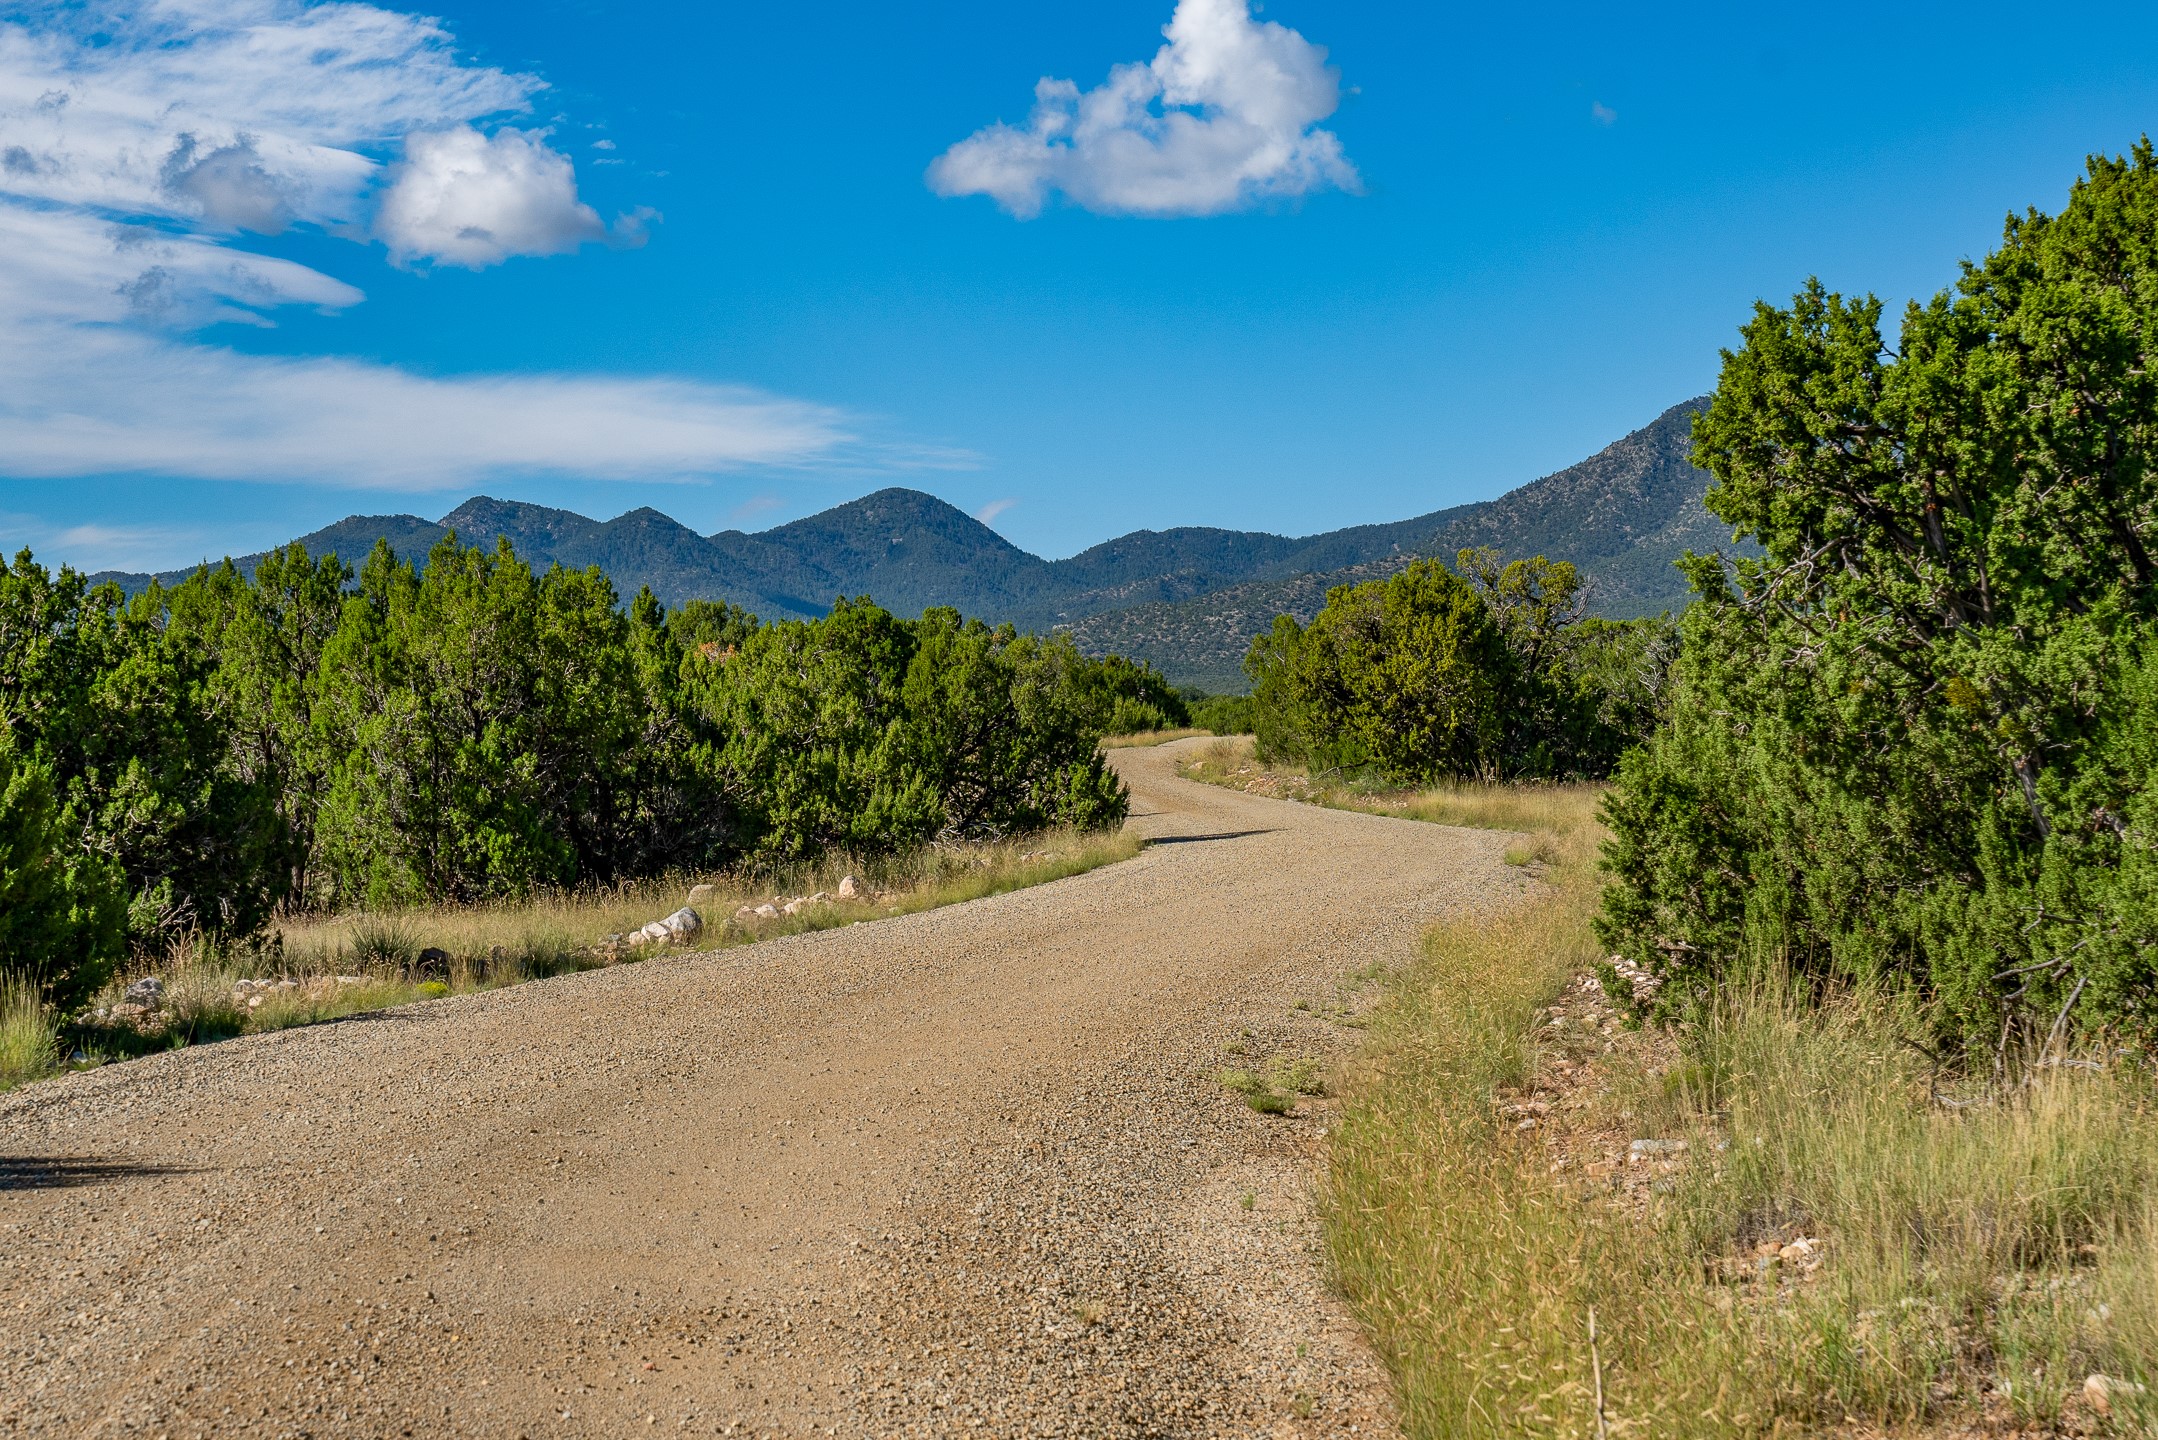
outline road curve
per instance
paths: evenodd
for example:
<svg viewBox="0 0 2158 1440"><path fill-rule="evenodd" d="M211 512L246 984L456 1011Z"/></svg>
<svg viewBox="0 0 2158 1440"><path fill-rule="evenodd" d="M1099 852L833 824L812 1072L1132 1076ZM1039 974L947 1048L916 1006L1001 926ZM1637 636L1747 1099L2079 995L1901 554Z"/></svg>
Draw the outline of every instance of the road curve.
<svg viewBox="0 0 2158 1440"><path fill-rule="evenodd" d="M1253 1115L1212 1080L1232 1042L1259 1056L1333 1053L1349 1042L1350 972L1403 958L1429 919L1504 902L1526 883L1500 859L1506 837L1265 800L1176 778L1182 745L1111 752L1133 792L1133 824L1154 842L1135 860L1045 886L932 912L708 954L680 955L121 1064L0 1095L0 1434L342 1436L720 1434L1188 1436L1388 1433L1383 1385L1316 1278L1308 1189L1326 1104L1284 1121Z"/></svg>

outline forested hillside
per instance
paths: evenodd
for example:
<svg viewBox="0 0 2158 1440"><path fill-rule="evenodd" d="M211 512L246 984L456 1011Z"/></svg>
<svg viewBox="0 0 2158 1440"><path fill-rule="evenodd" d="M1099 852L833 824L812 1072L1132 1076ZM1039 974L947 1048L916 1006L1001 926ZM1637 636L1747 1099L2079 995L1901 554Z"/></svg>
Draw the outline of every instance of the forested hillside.
<svg viewBox="0 0 2158 1440"><path fill-rule="evenodd" d="M1341 563L1228 586L1190 601L1127 607L1078 619L1070 629L1083 651L1129 655L1149 662L1177 681L1219 691L1243 687L1243 656L1280 613L1309 624L1333 587L1384 578L1416 558L1451 558L1459 549L1488 546L1508 558L1543 556L1573 562L1584 579L1588 613L1622 620L1682 609L1689 600L1687 584L1673 562L1683 553L1732 549L1730 529L1702 504L1710 478L1689 460L1691 422L1706 400L1692 400L1676 407L1587 460L1490 501L1388 526L1316 538L1303 553L1312 560L1327 556ZM1368 535L1387 548L1345 542Z"/></svg>

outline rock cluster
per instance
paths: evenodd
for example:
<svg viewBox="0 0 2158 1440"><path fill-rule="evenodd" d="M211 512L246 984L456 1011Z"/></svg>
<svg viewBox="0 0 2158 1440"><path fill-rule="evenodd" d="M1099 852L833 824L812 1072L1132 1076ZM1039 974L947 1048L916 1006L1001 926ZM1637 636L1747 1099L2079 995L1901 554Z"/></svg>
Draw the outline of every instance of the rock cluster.
<svg viewBox="0 0 2158 1440"><path fill-rule="evenodd" d="M250 1009L259 1008L268 996L277 992L299 989L297 981L287 978L278 980L256 979L243 979L235 983L233 994L234 1000Z"/></svg>
<svg viewBox="0 0 2158 1440"><path fill-rule="evenodd" d="M150 975L130 984L115 1004L93 1010L92 1017L99 1021L154 1027L161 1023L168 996L164 980ZM235 1004L250 1010L259 1009L267 998L285 992L329 993L341 988L368 983L369 977L358 975L334 975L302 980L289 977L269 978L241 978L234 982L230 997Z"/></svg>
<svg viewBox="0 0 2158 1440"><path fill-rule="evenodd" d="M734 919L746 923L752 920L767 920L797 915L808 909L833 903L838 897L831 893L821 891L809 896L797 897L782 901L777 900L754 906L744 905L735 912Z"/></svg>
<svg viewBox="0 0 2158 1440"><path fill-rule="evenodd" d="M1652 998L1662 983L1660 978L1653 975L1623 955L1613 954L1608 957L1608 963L1621 979L1630 986L1634 1000L1644 1002Z"/></svg>
<svg viewBox="0 0 2158 1440"><path fill-rule="evenodd" d="M843 877L835 892L818 891L814 894L783 899L775 898L765 903L740 906L734 914L734 921L745 925L759 921L767 921L799 915L807 910L841 901L870 898L870 894L854 874Z"/></svg>
<svg viewBox="0 0 2158 1440"><path fill-rule="evenodd" d="M95 1018L102 1021L142 1024L153 1023L160 1013L164 1001L162 983L151 976L148 982L139 981L129 987L120 1001L108 1008L100 1006L94 1013ZM146 988L146 984L155 985L154 989Z"/></svg>
<svg viewBox="0 0 2158 1440"><path fill-rule="evenodd" d="M694 908L686 906L665 917L650 922L633 932L609 934L601 937L599 948L602 952L615 953L628 949L657 944L690 944L702 930L705 922Z"/></svg>

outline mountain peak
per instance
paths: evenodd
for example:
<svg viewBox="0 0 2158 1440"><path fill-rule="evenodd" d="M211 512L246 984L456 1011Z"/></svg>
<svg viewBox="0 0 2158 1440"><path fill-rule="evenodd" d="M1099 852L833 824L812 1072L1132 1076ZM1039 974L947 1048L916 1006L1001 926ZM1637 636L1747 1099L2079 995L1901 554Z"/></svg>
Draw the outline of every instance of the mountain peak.
<svg viewBox="0 0 2158 1440"><path fill-rule="evenodd" d="M918 490L893 486L764 532L699 535L658 510L643 506L604 522L541 505L473 495L436 523L412 516L352 517L302 539L310 553L358 561L378 539L416 562L452 528L464 543L491 548L500 535L533 567L601 568L624 597L645 586L670 607L694 598L732 601L770 620L822 614L836 597L866 594L904 616L934 605L1036 629L1069 626L1083 647L1154 661L1176 681L1235 686L1250 638L1284 611L1308 617L1331 584L1382 576L1417 556L1451 558L1460 546L1493 545L1510 556L1541 554L1572 560L1588 575L1599 614L1643 614L1686 603L1686 588L1670 562L1684 549L1713 549L1730 537L1700 502L1709 478L1690 463L1690 418L1706 401L1685 401L1581 463L1498 497L1409 519L1299 537L1198 527L1132 532L1055 563L1030 555L950 503ZM151 576L109 575L138 588ZM235 561L249 575L262 556Z"/></svg>

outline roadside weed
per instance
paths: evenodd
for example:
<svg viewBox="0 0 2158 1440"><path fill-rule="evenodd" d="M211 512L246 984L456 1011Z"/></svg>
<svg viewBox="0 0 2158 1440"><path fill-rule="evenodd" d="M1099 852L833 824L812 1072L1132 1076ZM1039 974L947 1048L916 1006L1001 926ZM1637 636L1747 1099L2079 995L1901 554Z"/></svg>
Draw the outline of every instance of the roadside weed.
<svg viewBox="0 0 2158 1440"><path fill-rule="evenodd" d="M48 1075L59 1067L60 1054L57 1018L43 1002L36 986L0 972L0 1090Z"/></svg>
<svg viewBox="0 0 2158 1440"><path fill-rule="evenodd" d="M1295 1097L1277 1091L1264 1077L1248 1070L1225 1070L1215 1077L1219 1084L1240 1096L1251 1110L1264 1115L1282 1115L1294 1110Z"/></svg>

